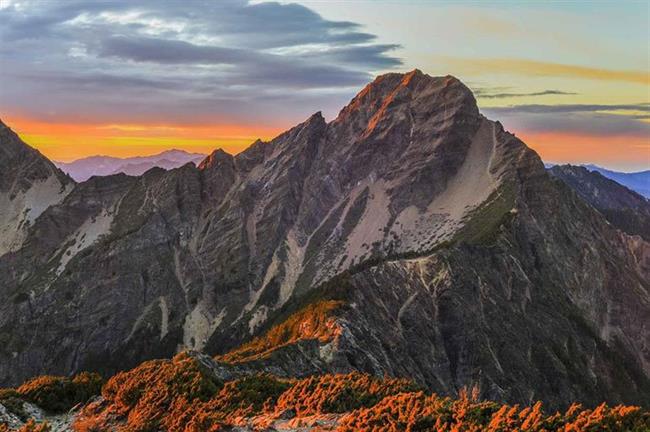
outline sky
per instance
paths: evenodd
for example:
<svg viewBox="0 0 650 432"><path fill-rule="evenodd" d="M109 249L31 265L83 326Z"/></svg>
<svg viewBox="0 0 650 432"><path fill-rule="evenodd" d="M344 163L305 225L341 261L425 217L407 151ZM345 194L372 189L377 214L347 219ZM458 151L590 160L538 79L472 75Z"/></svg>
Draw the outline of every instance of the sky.
<svg viewBox="0 0 650 432"><path fill-rule="evenodd" d="M0 0L0 118L50 159L66 161L97 154L128 156L150 154L173 148L207 153L218 147L235 154L258 138L269 139L320 110L330 120L371 79L379 73L417 69L434 76L451 74L461 79L474 91L481 111L520 137L549 163L592 163L623 171L650 169L650 1L404 1L360 0L277 2L233 0L207 1L26 1Z"/></svg>

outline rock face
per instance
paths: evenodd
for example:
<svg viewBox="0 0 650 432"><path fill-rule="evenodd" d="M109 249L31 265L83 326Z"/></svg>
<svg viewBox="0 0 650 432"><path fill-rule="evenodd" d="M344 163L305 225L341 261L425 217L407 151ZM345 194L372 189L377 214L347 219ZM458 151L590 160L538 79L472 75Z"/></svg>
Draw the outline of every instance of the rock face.
<svg viewBox="0 0 650 432"><path fill-rule="evenodd" d="M15 133L0 121L0 254L19 249L22 245L28 230L45 209L61 201L72 189L74 181L61 172L48 160L37 151L25 145Z"/></svg>
<svg viewBox="0 0 650 432"><path fill-rule="evenodd" d="M0 297L8 299L0 307L0 384L13 384L43 372L61 374L87 369L111 373L153 357L170 356L181 349L201 350L213 354L224 354L322 297L345 304L336 313L334 337L288 341L245 364L291 375L354 369L412 377L437 392L456 393L461 387L479 382L486 396L518 403L541 398L555 407L572 400L646 402L650 391L650 317L649 244L611 227L599 213L547 173L538 156L498 124L481 116L471 91L453 76L433 78L415 70L407 74L386 74L367 86L328 124L319 113L269 142L258 141L236 157L217 149L196 168L192 163L170 171L154 168L138 178L119 175L88 180L45 210L29 228L22 246L0 256Z"/></svg>
<svg viewBox="0 0 650 432"><path fill-rule="evenodd" d="M578 195L602 213L610 223L631 235L641 235L646 241L650 241L650 201L643 196L631 190L595 171L591 171L584 167L567 165L558 165L548 169L550 173L563 181L578 193Z"/></svg>

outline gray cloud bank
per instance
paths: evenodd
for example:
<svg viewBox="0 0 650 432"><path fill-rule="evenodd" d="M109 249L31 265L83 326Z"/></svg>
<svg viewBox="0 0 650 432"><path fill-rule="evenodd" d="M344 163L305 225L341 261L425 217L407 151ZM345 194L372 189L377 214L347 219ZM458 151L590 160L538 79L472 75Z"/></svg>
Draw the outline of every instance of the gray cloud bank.
<svg viewBox="0 0 650 432"><path fill-rule="evenodd" d="M0 12L0 80L0 101L4 107L40 118L88 121L98 118L109 118L113 121L139 121L151 119L185 122L233 121L270 124L297 120L320 108L333 113L377 72L401 66L401 60L392 54L398 45L377 43L374 35L364 32L357 23L345 21L330 21L301 5L272 3L251 4L243 0L172 2L148 1L135 3L127 0L93 2L71 1L37 1L5 2Z"/></svg>
<svg viewBox="0 0 650 432"><path fill-rule="evenodd" d="M517 129L535 132L558 132L605 136L621 136L650 137L650 124L646 121L650 116L650 104L646 103L609 105L601 104L568 104L550 105L534 104L487 108L482 111L493 118L502 120L506 126L513 126Z"/></svg>
<svg viewBox="0 0 650 432"><path fill-rule="evenodd" d="M150 121L183 124L237 123L254 126L289 126L320 110L331 117L376 73L402 67L402 61L394 55L398 45L381 43L354 22L328 20L302 5L271 3L251 4L244 0L196 1L133 1L127 0L93 1L3 0L0 4L0 107L15 115L25 115L52 122L112 122L134 123ZM502 120L511 130L569 132L586 134L650 136L649 104L629 105L519 105L483 110L493 118ZM479 88L475 89L478 100L574 94L567 91L553 89L527 92L506 87Z"/></svg>
<svg viewBox="0 0 650 432"><path fill-rule="evenodd" d="M474 91L477 98L490 99L510 98L525 97L531 97L553 95L576 95L577 93L561 91L559 90L546 90L538 92L534 92L524 93L525 92L518 93L512 92L494 93L488 90L479 89Z"/></svg>

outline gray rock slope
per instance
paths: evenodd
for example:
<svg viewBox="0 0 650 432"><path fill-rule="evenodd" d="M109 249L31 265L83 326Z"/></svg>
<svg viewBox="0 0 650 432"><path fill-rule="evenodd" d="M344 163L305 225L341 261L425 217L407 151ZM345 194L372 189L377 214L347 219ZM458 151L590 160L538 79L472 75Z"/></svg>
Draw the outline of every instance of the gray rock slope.
<svg viewBox="0 0 650 432"><path fill-rule="evenodd" d="M650 200L643 196L596 171L591 171L585 167L568 165L556 165L548 170L550 174L560 179L576 191L578 195L602 213L610 223L631 235L641 235L646 241L650 240Z"/></svg>
<svg viewBox="0 0 650 432"><path fill-rule="evenodd" d="M406 74L386 74L367 86L328 124L319 113L269 142L257 141L236 157L217 149L197 167L192 164L168 171L153 169L138 177L118 175L84 181L40 214L29 227L21 244L0 256L0 347L0 384L14 384L31 375L92 369L108 373L187 348L222 355L317 297L341 298L347 306L337 319L341 330L333 342L301 342L281 347L263 365L292 374L356 369L409 376L439 392L455 393L464 386L479 383L487 396L517 402L541 399L558 406L570 400L648 402L650 369L649 290L650 253L648 243L619 231L563 184L547 175L538 156L498 124L480 115L471 91L454 77L431 77L416 71Z"/></svg>
<svg viewBox="0 0 650 432"><path fill-rule="evenodd" d="M43 211L51 205L58 203L71 191L74 181L60 171L36 150L29 147L22 142L19 137L0 121L0 180L0 254L19 249L22 245L28 230Z"/></svg>

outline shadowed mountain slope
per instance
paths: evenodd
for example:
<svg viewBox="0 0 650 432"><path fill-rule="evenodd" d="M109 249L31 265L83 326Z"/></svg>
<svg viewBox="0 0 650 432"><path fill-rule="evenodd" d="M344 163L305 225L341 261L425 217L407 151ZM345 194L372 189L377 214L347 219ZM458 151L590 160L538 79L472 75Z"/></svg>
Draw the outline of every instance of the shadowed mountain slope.
<svg viewBox="0 0 650 432"><path fill-rule="evenodd" d="M609 170L592 164L584 166L591 171L598 172L604 176L615 181L620 184L640 194L647 198L650 198L650 170L635 172L621 172Z"/></svg>
<svg viewBox="0 0 650 432"><path fill-rule="evenodd" d="M28 146L8 127L0 120L0 255L18 249L22 246L27 230L48 207L61 201L70 191L75 182L58 169L46 158L36 150Z"/></svg>
<svg viewBox="0 0 650 432"><path fill-rule="evenodd" d="M589 171L586 167L566 165L558 165L548 170L552 175L562 180L579 194L578 195L601 212L613 225L631 235L641 235L646 241L650 240L650 202L647 198L608 178L596 171Z"/></svg>

